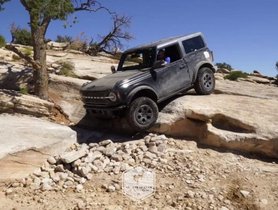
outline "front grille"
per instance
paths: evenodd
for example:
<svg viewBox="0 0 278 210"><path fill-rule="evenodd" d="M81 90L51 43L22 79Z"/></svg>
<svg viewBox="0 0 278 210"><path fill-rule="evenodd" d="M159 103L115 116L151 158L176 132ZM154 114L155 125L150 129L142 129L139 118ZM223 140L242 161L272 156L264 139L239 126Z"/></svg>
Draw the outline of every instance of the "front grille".
<svg viewBox="0 0 278 210"><path fill-rule="evenodd" d="M109 104L109 100L105 99L83 99L83 100L85 104L85 105L89 106L98 105L105 105Z"/></svg>
<svg viewBox="0 0 278 210"><path fill-rule="evenodd" d="M112 91L106 90L104 91L86 91L82 92L82 95L85 97L104 97L108 96L108 94Z"/></svg>
<svg viewBox="0 0 278 210"><path fill-rule="evenodd" d="M107 98L110 91L95 91L93 92L88 92L82 93L83 97L82 95L83 102L88 106L99 105L105 105L110 103L110 100Z"/></svg>

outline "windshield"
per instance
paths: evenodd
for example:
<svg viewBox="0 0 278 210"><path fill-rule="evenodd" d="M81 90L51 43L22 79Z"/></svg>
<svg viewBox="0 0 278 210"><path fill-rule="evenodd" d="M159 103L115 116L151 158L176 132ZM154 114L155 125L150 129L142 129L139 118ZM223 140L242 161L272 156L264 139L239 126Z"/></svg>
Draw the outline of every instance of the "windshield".
<svg viewBox="0 0 278 210"><path fill-rule="evenodd" d="M123 54L119 67L118 71L133 70L141 70L152 67L152 66L154 62L155 53L155 49L153 48L148 48L150 49L137 50L133 52L130 52Z"/></svg>

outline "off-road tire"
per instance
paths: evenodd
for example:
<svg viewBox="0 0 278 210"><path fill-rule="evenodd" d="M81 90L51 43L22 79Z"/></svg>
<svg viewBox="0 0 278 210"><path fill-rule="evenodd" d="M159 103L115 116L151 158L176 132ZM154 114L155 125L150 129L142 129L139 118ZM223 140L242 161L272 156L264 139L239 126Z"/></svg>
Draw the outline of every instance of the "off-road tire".
<svg viewBox="0 0 278 210"><path fill-rule="evenodd" d="M215 79L214 75L213 70L207 67L202 67L204 68L199 69L194 87L195 90L198 95L207 95L211 94L214 90L215 86Z"/></svg>
<svg viewBox="0 0 278 210"><path fill-rule="evenodd" d="M130 124L131 127L136 131L140 131L145 130L151 127L156 121L158 117L158 113L159 113L157 105L153 100L147 97L139 97L134 100L131 103L127 111L127 119Z"/></svg>

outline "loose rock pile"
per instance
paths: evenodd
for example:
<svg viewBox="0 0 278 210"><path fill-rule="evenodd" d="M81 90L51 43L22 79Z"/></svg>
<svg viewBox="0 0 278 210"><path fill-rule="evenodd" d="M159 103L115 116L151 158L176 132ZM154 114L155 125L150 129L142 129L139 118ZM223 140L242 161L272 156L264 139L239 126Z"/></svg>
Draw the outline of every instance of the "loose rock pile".
<svg viewBox="0 0 278 210"><path fill-rule="evenodd" d="M277 188L277 168L275 164L261 162L257 160L249 159L230 153L220 153L207 149L199 149L195 142L171 139L161 135L150 134L143 139L130 142L115 143L110 140L105 140L98 143L84 144L73 144L66 153L59 156L49 157L46 164L27 178L6 185L4 192L7 200L16 204L21 207L29 206L30 203L38 209L50 209L66 206L70 209L102 209L110 205L109 209L126 209L133 206L136 210L139 204L130 199L124 199L121 190L122 175L124 171L139 165L154 169L156 175L155 192L151 197L139 203L152 209L185 209L189 210L198 209L202 210L211 209L231 210L236 209L255 209L259 207L271 209L277 202L277 192L269 190ZM66 199L59 204L60 199ZM271 182L273 186L266 185Z"/></svg>
<svg viewBox="0 0 278 210"><path fill-rule="evenodd" d="M115 174L119 174L131 168L136 165L141 165L150 168L154 168L159 164L167 163L166 155L166 147L168 139L163 135L158 136L154 134L150 134L140 141L129 143L115 143L110 140L105 140L98 143L82 144L83 145L77 144L72 145L68 152L56 157L49 157L46 163L38 170L28 177L19 182L12 184L12 187L16 187L20 186L25 187L30 187L35 190L49 191L50 190L64 190L70 188L78 192L82 191L84 183L92 178L93 173L99 173L103 172L111 175ZM108 186L102 186L109 192L121 189L119 183L114 183ZM9 188L6 194L11 193Z"/></svg>

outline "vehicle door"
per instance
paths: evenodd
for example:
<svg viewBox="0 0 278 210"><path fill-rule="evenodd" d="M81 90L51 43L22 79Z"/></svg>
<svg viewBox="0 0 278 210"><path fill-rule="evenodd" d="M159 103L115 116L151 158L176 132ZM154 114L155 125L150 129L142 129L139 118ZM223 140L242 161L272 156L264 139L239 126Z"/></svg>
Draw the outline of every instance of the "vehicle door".
<svg viewBox="0 0 278 210"><path fill-rule="evenodd" d="M165 57L169 57L170 59L170 63L168 63L161 67L157 68L153 70L152 75L157 92L158 92L159 98L165 98L176 92L185 88L188 87L191 81L190 76L188 73L188 67L183 59L182 59L180 47L178 43L175 44L167 47L161 50L165 50ZM158 51L160 50L162 49L158 49Z"/></svg>

